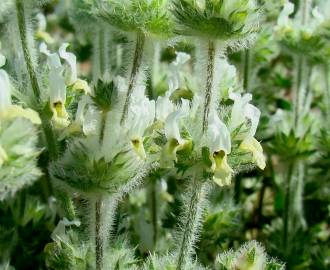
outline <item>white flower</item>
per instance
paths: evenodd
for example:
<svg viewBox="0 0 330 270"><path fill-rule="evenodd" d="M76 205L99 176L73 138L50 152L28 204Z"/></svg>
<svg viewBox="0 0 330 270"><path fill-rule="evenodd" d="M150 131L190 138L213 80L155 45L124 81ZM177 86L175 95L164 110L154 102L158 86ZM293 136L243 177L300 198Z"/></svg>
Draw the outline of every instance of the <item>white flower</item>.
<svg viewBox="0 0 330 270"><path fill-rule="evenodd" d="M76 56L72 53L67 52L66 50L69 45L68 43L64 43L60 48L59 50L59 54L61 58L65 60L68 65L69 69L67 69L65 76L66 84L69 85L73 85L77 80L77 71Z"/></svg>
<svg viewBox="0 0 330 270"><path fill-rule="evenodd" d="M73 91L74 90L81 90L85 92L86 94L90 94L91 90L88 84L85 80L82 80L77 77L77 67L76 56L72 53L66 51L66 50L69 45L68 43L64 43L59 49L59 54L62 59L64 59L67 64L68 68L66 69L65 70L65 82L67 86L72 86Z"/></svg>
<svg viewBox="0 0 330 270"><path fill-rule="evenodd" d="M278 18L277 23L278 27L286 27L290 28L291 26L290 20L289 16L294 12L294 4L288 1L287 1L284 6Z"/></svg>
<svg viewBox="0 0 330 270"><path fill-rule="evenodd" d="M208 145L207 145L211 152L218 152L222 150L228 154L231 152L231 142L230 133L227 127L219 118L216 111L215 110L210 114L209 119L209 126L206 134L207 140Z"/></svg>
<svg viewBox="0 0 330 270"><path fill-rule="evenodd" d="M100 114L92 104L92 102L89 96L85 95L83 95L78 103L78 105L74 121L73 121L69 127L64 133L63 135L66 136L71 133L79 132L82 131L84 135L88 136L90 135L94 135L97 133L97 129L100 116Z"/></svg>
<svg viewBox="0 0 330 270"><path fill-rule="evenodd" d="M165 121L164 129L167 142L164 149L163 154L163 161L167 162L176 161L177 159L176 155L177 151L181 150L190 142L181 137L180 129L181 125L181 120L188 115L188 110L185 101L180 108L169 114Z"/></svg>
<svg viewBox="0 0 330 270"><path fill-rule="evenodd" d="M58 54L54 53L50 53L45 43L40 44L40 52L45 54L47 57L47 62L50 69L48 77L49 77L50 99L50 108L53 113L53 117L52 119L55 125L55 127L60 129L68 126L70 122L69 123L69 118L68 114L65 109L66 95L66 87L65 80L63 74L64 69L59 58Z"/></svg>
<svg viewBox="0 0 330 270"><path fill-rule="evenodd" d="M169 114L165 122L165 135L168 140L176 139L174 140L176 140L178 144L182 144L184 140L181 138L180 129L180 119L181 119L183 115L181 110L177 110Z"/></svg>
<svg viewBox="0 0 330 270"><path fill-rule="evenodd" d="M242 97L240 94L230 93L230 98L235 101L232 109L230 122L229 126L231 131L233 131L237 128L248 127L248 130L244 133L240 147L241 149L252 153L253 157L253 161L257 164L260 169L264 169L266 165L262 147L258 141L253 138L255 134L259 123L260 115L261 114L259 109L249 103L252 99L252 94L244 94ZM246 124L246 120L249 120L250 124L249 126L243 126Z"/></svg>
<svg viewBox="0 0 330 270"><path fill-rule="evenodd" d="M213 181L220 186L230 185L233 171L229 165L227 161L227 157L231 150L231 140L230 133L227 127L219 118L217 114L216 110L213 110L209 116L209 124L208 129L205 135L205 144L209 150L209 157L211 164L210 171L214 173Z"/></svg>
<svg viewBox="0 0 330 270"><path fill-rule="evenodd" d="M182 52L177 52L176 55L176 60L172 62L169 66L169 72L170 74L168 79L169 91L170 94L179 88L181 83L181 77L180 70L185 63L191 58L190 55Z"/></svg>
<svg viewBox="0 0 330 270"><path fill-rule="evenodd" d="M41 43L39 48L40 52L46 55L47 57L47 62L50 68L53 69L59 68L62 67L61 61L59 55L56 53L51 53L48 49L46 44L45 43Z"/></svg>
<svg viewBox="0 0 330 270"><path fill-rule="evenodd" d="M162 122L165 122L166 119L169 114L175 110L175 105L170 101L169 96L169 92L166 92L165 96L160 96L157 98L156 105L156 119Z"/></svg>
<svg viewBox="0 0 330 270"><path fill-rule="evenodd" d="M128 114L128 118L126 123L127 127L127 135L129 139L134 150L141 159L146 159L146 155L145 150L143 144L144 139L143 137L146 130L153 122L155 118L155 102L150 100L144 96L140 101L132 104L129 110Z"/></svg>

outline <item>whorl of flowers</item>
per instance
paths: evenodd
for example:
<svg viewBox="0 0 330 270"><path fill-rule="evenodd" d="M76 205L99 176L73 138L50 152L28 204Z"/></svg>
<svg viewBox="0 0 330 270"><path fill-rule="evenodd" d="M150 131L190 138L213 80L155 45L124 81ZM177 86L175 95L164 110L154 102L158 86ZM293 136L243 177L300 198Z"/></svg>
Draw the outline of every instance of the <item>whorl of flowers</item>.
<svg viewBox="0 0 330 270"><path fill-rule="evenodd" d="M324 22L324 18L320 12L318 7L315 7L310 13L306 14L301 14L304 12L300 11L294 18L290 18L290 15L294 13L294 4L288 1L284 5L277 22L276 33L281 44L284 48L290 52L295 54L307 56L311 60L319 60L323 58L317 53L324 48L325 44L320 33L320 29Z"/></svg>
<svg viewBox="0 0 330 270"><path fill-rule="evenodd" d="M200 122L200 115L202 111L201 99L196 93L192 101L182 98L180 103L173 104L170 98L172 93L170 89L163 97L159 97L156 104L156 117L158 121L163 122L163 131L166 138L166 142L164 142L161 158L161 165L168 167L175 166L179 172L185 174L188 168L193 167L198 168L203 171L201 177L211 177L219 186L230 185L232 176L239 163L249 162L255 164L261 169L265 169L265 161L262 148L260 144L254 137L259 122L260 112L257 108L249 103L252 99L252 94L246 94L242 95L234 93L230 93L229 97L233 104L229 110L229 116L225 120L225 115L215 108L210 112L208 129L203 133ZM170 86L176 84L176 82L169 82ZM233 169L231 163L235 164ZM239 160L237 165L237 155Z"/></svg>
<svg viewBox="0 0 330 270"><path fill-rule="evenodd" d="M68 185L81 191L87 194L98 192L104 193L115 192L122 186L132 180L142 177L145 172L143 168L147 163L148 158L146 152L144 142L148 135L146 130L152 125L155 114L155 106L153 101L149 101L140 90L133 97L131 107L129 108L127 120L124 126L120 124L121 109L122 104L121 100L126 86L123 78L117 77L115 83L105 83L100 81L94 88L94 93L83 95L79 101L75 119L67 130L70 131L80 132L82 135L73 142L63 158L53 166L52 171L54 178L64 181Z"/></svg>

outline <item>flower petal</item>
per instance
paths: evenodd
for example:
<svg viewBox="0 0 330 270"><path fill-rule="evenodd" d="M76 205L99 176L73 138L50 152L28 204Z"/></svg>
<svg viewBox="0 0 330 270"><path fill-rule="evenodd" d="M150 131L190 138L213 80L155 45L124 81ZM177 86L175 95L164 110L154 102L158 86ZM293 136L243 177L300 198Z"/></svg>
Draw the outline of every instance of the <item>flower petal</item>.
<svg viewBox="0 0 330 270"><path fill-rule="evenodd" d="M218 116L216 111L215 111L210 114L209 119L209 125L208 130L206 134L206 140L205 144L209 149L211 153L219 152L220 151L224 151L228 155L231 151L231 140L230 133L226 125L222 122Z"/></svg>
<svg viewBox="0 0 330 270"><path fill-rule="evenodd" d="M146 154L143 143L143 138L141 137L136 137L131 140L131 145L132 143L133 148L136 153L140 158L140 159L145 160L146 158Z"/></svg>
<svg viewBox="0 0 330 270"><path fill-rule="evenodd" d="M213 164L214 174L213 181L221 187L230 185L233 172L232 168L229 165L227 161L227 155L225 152L221 151L220 152L214 153L211 158L212 164Z"/></svg>
<svg viewBox="0 0 330 270"><path fill-rule="evenodd" d="M66 80L67 85L71 85L75 83L77 80L77 73L76 56L72 53L67 52L66 50L69 45L68 43L65 43L60 47L59 52L60 57L66 61L69 66L70 69L69 70L67 73Z"/></svg>
<svg viewBox="0 0 330 270"><path fill-rule="evenodd" d="M25 109L20 106L16 105L11 105L7 110L0 112L0 117L3 118L9 119L12 118L20 117L25 118L29 120L34 124L41 124L41 120L37 112L31 109Z"/></svg>
<svg viewBox="0 0 330 270"><path fill-rule="evenodd" d="M252 153L253 157L253 162L256 163L259 168L263 170L266 166L266 163L265 158L263 154L263 150L261 145L256 139L252 137L248 137L241 143L240 147L241 149Z"/></svg>
<svg viewBox="0 0 330 270"><path fill-rule="evenodd" d="M278 18L277 25L281 27L285 27L289 26L289 21L290 21L289 17L294 11L294 4L288 1L287 1L284 6Z"/></svg>
<svg viewBox="0 0 330 270"><path fill-rule="evenodd" d="M171 113L167 118L165 122L165 135L168 141L174 139L180 144L182 144L184 140L181 138L180 129L180 119L182 116L183 115L181 111L179 110L176 111Z"/></svg>

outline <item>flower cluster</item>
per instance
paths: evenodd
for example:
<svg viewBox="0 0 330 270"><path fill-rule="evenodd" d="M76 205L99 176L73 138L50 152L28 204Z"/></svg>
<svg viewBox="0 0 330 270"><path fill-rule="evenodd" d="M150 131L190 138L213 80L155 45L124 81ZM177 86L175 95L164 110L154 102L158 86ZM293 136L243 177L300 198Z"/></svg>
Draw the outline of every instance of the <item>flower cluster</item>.
<svg viewBox="0 0 330 270"><path fill-rule="evenodd" d="M276 31L282 46L286 49L295 54L307 56L310 60L319 61L323 58L317 53L324 48L325 44L320 31L325 20L324 16L320 12L319 7L316 7L310 12L305 13L305 10L310 10L309 8L303 9L293 18L289 17L294 13L295 5L287 0L278 18ZM310 5L310 1L306 1L306 5Z"/></svg>
<svg viewBox="0 0 330 270"><path fill-rule="evenodd" d="M221 109L215 108L210 112L208 122L209 122L208 129L203 134L201 124L201 120L200 116L202 111L201 101L201 97L196 93L192 100L182 98L180 103L173 103L171 100L173 84L177 90L179 87L177 78L172 78L169 82L170 89L163 97L159 97L156 104L156 119L162 123L164 136L166 137L166 142L163 146L161 158L161 164L164 166L170 166L174 163L178 170L184 173L188 167L198 167L198 169L211 174L215 182L220 186L229 185L234 171L229 162L231 153L239 151L251 154L250 162L256 164L260 169L265 169L265 161L261 145L254 137L259 122L260 114L259 109L249 103L252 99L252 94L247 94L241 95L233 92L229 94L229 98L233 104L227 110L227 118ZM175 62L179 62L183 57L179 54ZM175 74L180 74L178 70ZM240 162L244 163L243 158Z"/></svg>

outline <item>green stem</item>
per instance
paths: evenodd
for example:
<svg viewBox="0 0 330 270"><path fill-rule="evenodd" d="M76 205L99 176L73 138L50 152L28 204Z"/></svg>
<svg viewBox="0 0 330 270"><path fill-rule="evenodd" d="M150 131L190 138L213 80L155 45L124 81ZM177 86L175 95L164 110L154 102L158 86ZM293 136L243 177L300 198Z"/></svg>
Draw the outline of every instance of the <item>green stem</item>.
<svg viewBox="0 0 330 270"><path fill-rule="evenodd" d="M156 182L153 178L151 181L150 191L151 199L151 216L153 228L153 246L155 249L157 242L158 233L157 218L157 207L156 188Z"/></svg>
<svg viewBox="0 0 330 270"><path fill-rule="evenodd" d="M208 44L208 50L207 71L207 77L205 89L204 111L203 114L203 132L204 134L207 130L208 126L208 119L210 110L212 95L214 76L215 56L216 51L215 49L215 45L213 41L209 41Z"/></svg>
<svg viewBox="0 0 330 270"><path fill-rule="evenodd" d="M103 241L101 233L101 225L102 203L102 199L97 199L95 203L95 260L96 270L102 270L103 266Z"/></svg>
<svg viewBox="0 0 330 270"><path fill-rule="evenodd" d="M186 264L193 251L194 247L201 224L201 219L203 211L205 199L206 199L208 187L206 183L202 183L196 180L194 180L190 189L188 206L187 204L186 208L185 219L183 223L183 231L181 237L180 244L178 252L176 269L179 270L185 269Z"/></svg>
<svg viewBox="0 0 330 270"><path fill-rule="evenodd" d="M105 133L105 129L106 125L107 117L108 112L106 111L102 111L101 116L101 124L99 138L99 143L102 148L102 146L103 142Z"/></svg>
<svg viewBox="0 0 330 270"><path fill-rule="evenodd" d="M291 162L288 166L288 170L287 175L285 186L285 198L284 203L283 222L283 250L285 251L285 255L287 254L288 236L289 226L289 222L291 199L291 182L293 175L294 168L294 164L295 163Z"/></svg>
<svg viewBox="0 0 330 270"><path fill-rule="evenodd" d="M132 68L129 80L129 83L125 102L121 119L121 124L123 124L127 118L129 106L130 106L131 98L132 94L137 82L140 69L142 62L144 48L145 42L145 35L142 33L138 33L136 39L136 43L134 52L134 56Z"/></svg>
<svg viewBox="0 0 330 270"><path fill-rule="evenodd" d="M267 186L266 183L266 179L264 178L262 178L262 186L260 190L258 202L258 207L256 213L256 220L255 220L257 227L260 223L261 225L263 210L264 198Z"/></svg>
<svg viewBox="0 0 330 270"><path fill-rule="evenodd" d="M48 151L49 153L49 158L52 162L52 160L56 160L58 158L59 152L57 143L57 139L54 132L52 125L49 119L43 116L41 116L43 132L44 132L46 142Z"/></svg>
<svg viewBox="0 0 330 270"><path fill-rule="evenodd" d="M32 59L29 49L28 42L26 27L26 19L24 5L23 0L16 0L16 4L17 16L18 26L20 35L20 39L27 68L33 92L37 102L40 102L40 89L35 71L34 70Z"/></svg>
<svg viewBox="0 0 330 270"><path fill-rule="evenodd" d="M303 69L303 64L304 60L302 56L298 56L296 60L296 76L295 80L296 80L295 84L294 97L295 95L294 106L294 124L297 129L299 122L300 111L301 107L301 99L300 101L301 96L300 92L302 91Z"/></svg>
<svg viewBox="0 0 330 270"><path fill-rule="evenodd" d="M299 128L299 119L304 108L303 99L306 93L306 89L308 80L308 75L306 71L308 65L306 57L303 55L298 55L296 58L296 65L295 69L296 69L295 87L294 116L294 122L295 128ZM302 12L301 21L301 25L305 25L308 23L311 4L311 0L303 0L300 9L301 14Z"/></svg>
<svg viewBox="0 0 330 270"><path fill-rule="evenodd" d="M27 69L31 85L37 104L41 104L41 99L40 94L41 92L36 73L34 69L33 63L28 44L27 32L26 27L26 17L24 5L23 0L16 0L17 19L20 36L20 40ZM46 141L50 160L55 160L58 156L58 149L56 141L56 137L49 119L43 116L45 114L41 111L39 111L41 116L42 126Z"/></svg>
<svg viewBox="0 0 330 270"><path fill-rule="evenodd" d="M104 54L105 48L105 36L104 31L105 30L101 29L99 31L99 41L98 39L99 45L99 58L100 72L101 78L104 74L105 70L105 58L104 60L105 52Z"/></svg>
<svg viewBox="0 0 330 270"><path fill-rule="evenodd" d="M250 85L250 68L251 64L250 55L250 49L249 51L248 49L243 52L244 54L244 74L243 83L243 87L245 91L249 91Z"/></svg>
<svg viewBox="0 0 330 270"><path fill-rule="evenodd" d="M97 200L96 198L95 205L95 258L96 270L102 270L103 266L103 250L104 244L102 236L101 228L102 220L102 207L103 201L101 196L101 194ZM99 137L99 142L101 148L103 143L105 133L105 129L107 117L107 111L102 111L101 118L101 127Z"/></svg>

